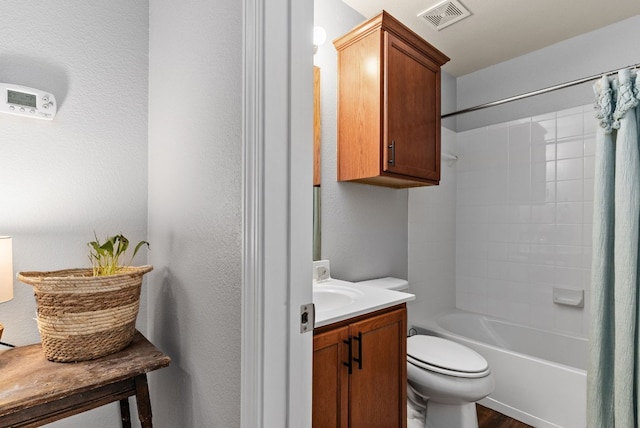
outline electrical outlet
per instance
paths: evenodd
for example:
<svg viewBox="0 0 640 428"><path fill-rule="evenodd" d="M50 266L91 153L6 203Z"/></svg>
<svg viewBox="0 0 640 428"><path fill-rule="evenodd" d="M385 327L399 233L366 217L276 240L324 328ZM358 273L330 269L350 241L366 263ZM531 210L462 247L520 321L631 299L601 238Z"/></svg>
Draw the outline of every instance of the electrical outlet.
<svg viewBox="0 0 640 428"><path fill-rule="evenodd" d="M331 278L330 271L330 264L328 260L313 261L313 280L317 282L318 281L323 281Z"/></svg>

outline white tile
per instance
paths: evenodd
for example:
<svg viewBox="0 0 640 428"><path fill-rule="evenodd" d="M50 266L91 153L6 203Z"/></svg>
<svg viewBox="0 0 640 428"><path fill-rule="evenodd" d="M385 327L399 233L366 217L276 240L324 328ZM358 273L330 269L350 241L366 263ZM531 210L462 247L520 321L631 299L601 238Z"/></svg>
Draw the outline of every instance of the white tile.
<svg viewBox="0 0 640 428"><path fill-rule="evenodd" d="M531 232L532 239L531 243L542 245L549 245L557 243L556 232L557 227L554 222L553 224L538 224L532 225Z"/></svg>
<svg viewBox="0 0 640 428"><path fill-rule="evenodd" d="M509 261L501 261L489 260L487 263L487 278L490 280L501 280L505 281L509 279ZM491 281L489 281L489 288L491 288Z"/></svg>
<svg viewBox="0 0 640 428"><path fill-rule="evenodd" d="M556 221L558 225L571 224L578 225L583 223L583 211L584 207L582 202L563 202L556 204Z"/></svg>
<svg viewBox="0 0 640 428"><path fill-rule="evenodd" d="M583 180L567 180L563 181L558 181L556 188L556 200L559 202L565 202L582 201L584 200L583 193L583 187L584 183Z"/></svg>
<svg viewBox="0 0 640 428"><path fill-rule="evenodd" d="M516 124L509 127L509 147L510 155L512 150L520 149L529 149L530 144L531 140L531 126L529 122L524 122L526 123Z"/></svg>
<svg viewBox="0 0 640 428"><path fill-rule="evenodd" d="M595 154L595 136L593 135L585 135L584 138L584 155L587 156L594 156Z"/></svg>
<svg viewBox="0 0 640 428"><path fill-rule="evenodd" d="M467 310L473 312L484 314L487 314L487 299L486 295L478 295L473 293L469 293L467 299Z"/></svg>
<svg viewBox="0 0 640 428"><path fill-rule="evenodd" d="M537 283L554 284L556 277L556 267L552 265L532 265L529 274L529 279L530 283Z"/></svg>
<svg viewBox="0 0 640 428"><path fill-rule="evenodd" d="M543 183L547 181L547 163L543 161L544 162L536 162L532 163L531 168L531 182L534 183L539 182L543 182Z"/></svg>
<svg viewBox="0 0 640 428"><path fill-rule="evenodd" d="M526 243L510 243L508 246L508 258L510 262L525 263L529 262L530 256L530 244ZM525 280L521 278L517 280ZM515 278L509 277L513 280ZM512 263L510 266L514 265Z"/></svg>
<svg viewBox="0 0 640 428"><path fill-rule="evenodd" d="M556 266L560 267L571 268L583 268L583 247L579 246L571 246L557 245L556 248Z"/></svg>
<svg viewBox="0 0 640 428"><path fill-rule="evenodd" d="M562 159L582 157L584 154L584 143L581 134L579 136L564 140L556 144L556 159Z"/></svg>
<svg viewBox="0 0 640 428"><path fill-rule="evenodd" d="M508 190L508 200L510 204L525 203L530 200L530 178L528 174L528 169L526 172L521 170L522 174L519 176L510 178Z"/></svg>
<svg viewBox="0 0 640 428"><path fill-rule="evenodd" d="M549 181L555 181L556 179L556 161L549 161L551 162L547 162L546 171L546 180Z"/></svg>
<svg viewBox="0 0 640 428"><path fill-rule="evenodd" d="M566 116L558 117L557 122L557 140L559 141L566 138L578 136L583 136L583 115L580 113Z"/></svg>
<svg viewBox="0 0 640 428"><path fill-rule="evenodd" d="M489 242L486 247L487 249L487 253L486 255L488 260L495 261L507 261L509 258L509 244L505 242Z"/></svg>
<svg viewBox="0 0 640 428"><path fill-rule="evenodd" d="M593 224L593 201L586 201L588 202L584 202L584 207L583 222L590 225Z"/></svg>
<svg viewBox="0 0 640 428"><path fill-rule="evenodd" d="M509 168L520 168L526 166L529 170L529 165L531 161L531 151L528 145L522 146L509 146Z"/></svg>
<svg viewBox="0 0 640 428"><path fill-rule="evenodd" d="M584 200L587 201L593 201L594 197L594 182L593 178L589 178L584 180Z"/></svg>
<svg viewBox="0 0 640 428"><path fill-rule="evenodd" d="M552 161L557 159L557 144L555 143L549 143L544 146L545 150L545 160L548 161Z"/></svg>
<svg viewBox="0 0 640 428"><path fill-rule="evenodd" d="M583 267L586 269L584 270L589 272L589 275L584 279L586 279L585 284L588 284L590 279L590 275L592 263L592 247L593 246L589 245L583 247Z"/></svg>
<svg viewBox="0 0 640 428"><path fill-rule="evenodd" d="M582 245L583 238L582 229L582 225L576 224L557 224L555 228L556 232L556 237L555 242L560 245Z"/></svg>
<svg viewBox="0 0 640 428"><path fill-rule="evenodd" d="M531 222L531 206L528 204L515 204L509 206L509 223L514 224L527 224Z"/></svg>
<svg viewBox="0 0 640 428"><path fill-rule="evenodd" d="M584 177L587 178L594 178L595 172L595 157L593 156L589 156L584 158Z"/></svg>
<svg viewBox="0 0 640 428"><path fill-rule="evenodd" d="M527 257L523 257L523 262L510 262L509 267L508 280L519 283L526 283L529 279L529 266L526 262ZM528 249L526 253L528 255Z"/></svg>
<svg viewBox="0 0 640 428"><path fill-rule="evenodd" d="M540 203L532 206L531 217L531 222L538 224L550 224L555 222L555 210L556 208L555 203Z"/></svg>
<svg viewBox="0 0 640 428"><path fill-rule="evenodd" d="M556 177L558 181L563 180L583 179L583 158L575 158L571 159L558 160L556 163Z"/></svg>
<svg viewBox="0 0 640 428"><path fill-rule="evenodd" d="M582 334L583 322L583 309L559 305L555 305L554 310L554 315L555 329L561 331L574 334Z"/></svg>
<svg viewBox="0 0 640 428"><path fill-rule="evenodd" d="M499 223L491 224L491 223L487 225L487 239L491 242L509 242L509 225L505 223Z"/></svg>
<svg viewBox="0 0 640 428"><path fill-rule="evenodd" d="M535 265L545 265L554 266L556 263L556 245L534 244L530 244L530 258L531 268L530 272L534 271L536 267Z"/></svg>
<svg viewBox="0 0 640 428"><path fill-rule="evenodd" d="M595 134L597 125L597 120L595 117L595 110L592 106L591 109L585 111L583 116L584 118L583 130L585 135L590 134Z"/></svg>
<svg viewBox="0 0 640 428"><path fill-rule="evenodd" d="M463 310L470 311L468 293L460 292L456 292L456 307L459 309Z"/></svg>
<svg viewBox="0 0 640 428"><path fill-rule="evenodd" d="M546 190L547 186L547 183L542 181L532 181L531 184L530 198L530 202L534 205L545 203L547 199L547 194Z"/></svg>
<svg viewBox="0 0 640 428"><path fill-rule="evenodd" d="M526 224L509 224L509 243L532 243L532 231L536 230Z"/></svg>
<svg viewBox="0 0 640 428"><path fill-rule="evenodd" d="M509 217L509 205L505 204L493 204L488 206L488 224L504 224L508 223Z"/></svg>
<svg viewBox="0 0 640 428"><path fill-rule="evenodd" d="M531 125L531 141L535 144L544 142L555 141L556 137L556 122L555 117L548 120L537 120L534 118Z"/></svg>

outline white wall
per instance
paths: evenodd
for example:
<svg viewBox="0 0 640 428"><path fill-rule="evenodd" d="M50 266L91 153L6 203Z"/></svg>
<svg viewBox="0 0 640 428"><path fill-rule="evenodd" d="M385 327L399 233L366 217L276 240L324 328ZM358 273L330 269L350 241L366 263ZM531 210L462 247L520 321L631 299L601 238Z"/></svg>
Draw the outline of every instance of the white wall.
<svg viewBox="0 0 640 428"><path fill-rule="evenodd" d="M364 21L364 17L339 0L316 0L314 23L326 29L328 41L320 47L314 59L315 64L321 68L321 133L322 149L321 186L322 258L331 260L332 277L354 281L384 276L407 278L407 191L354 183L337 182L337 160L336 155L337 133L337 53L331 41L345 34L354 27Z"/></svg>
<svg viewBox="0 0 640 428"><path fill-rule="evenodd" d="M152 378L154 419L163 427L239 427L240 415L241 273L242 85L242 2L218 2L153 0L150 4L149 127L149 237L156 249L149 257L155 268L149 288L149 331L154 342L172 357L172 365Z"/></svg>
<svg viewBox="0 0 640 428"><path fill-rule="evenodd" d="M147 154L148 2L119 0L108 2L92 0L82 2L5 0L0 3L0 16L4 17L0 30L0 81L28 86L50 91L56 96L59 106L58 114L52 122L0 115L0 233L14 236L14 271L47 270L89 266L86 243L93 239L94 230L100 237L122 232L133 241L147 238ZM2 341L22 345L41 341L34 320L35 304L31 287L15 281L15 299L0 306L0 321L6 326ZM116 404L51 425L62 427L118 427L119 418ZM146 318L144 305L139 320L139 327L144 330ZM143 253L137 262L144 263Z"/></svg>
<svg viewBox="0 0 640 428"><path fill-rule="evenodd" d="M636 42L640 25L640 16L635 16L615 24L558 43L548 47L478 71L458 78L457 95L458 99L457 108L461 109L501 99L621 68L640 62L640 45ZM570 108L592 102L593 97L590 83L584 84L492 108L457 116L457 131L463 131L478 127Z"/></svg>
<svg viewBox="0 0 640 428"><path fill-rule="evenodd" d="M455 275L456 233L456 202L457 162L443 160L441 167L441 181L439 186L409 189L408 239L409 251L409 275L410 291L416 295L416 299L408 304L409 325L418 325L438 313L456 307ZM457 154L456 133L443 127L441 135L442 143L442 153Z"/></svg>

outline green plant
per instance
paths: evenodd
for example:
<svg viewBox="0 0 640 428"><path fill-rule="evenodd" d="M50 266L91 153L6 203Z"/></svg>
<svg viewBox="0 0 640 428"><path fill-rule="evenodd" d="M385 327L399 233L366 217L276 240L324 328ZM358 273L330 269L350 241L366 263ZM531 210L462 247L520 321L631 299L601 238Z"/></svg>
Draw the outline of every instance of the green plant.
<svg viewBox="0 0 640 428"><path fill-rule="evenodd" d="M140 248L145 244L149 249L149 243L146 241L140 241L135 248L131 259L128 264L124 265L120 264L120 259L128 249L129 245L129 241L122 233L108 238L102 244L96 236L94 241L88 243L90 250L89 258L92 264L94 276L103 276L115 274L124 267L130 265Z"/></svg>

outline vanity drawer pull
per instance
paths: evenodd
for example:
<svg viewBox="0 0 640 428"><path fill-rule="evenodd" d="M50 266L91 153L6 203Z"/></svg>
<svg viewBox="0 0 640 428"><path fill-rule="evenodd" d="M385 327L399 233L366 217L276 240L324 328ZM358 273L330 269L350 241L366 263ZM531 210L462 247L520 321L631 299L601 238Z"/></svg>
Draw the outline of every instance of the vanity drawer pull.
<svg viewBox="0 0 640 428"><path fill-rule="evenodd" d="M348 362L343 362L343 366L344 365L349 368L348 369L348 374L351 375L352 373L353 368L352 361L353 357L352 352L352 338L350 335L348 340L343 340L344 344L348 345Z"/></svg>
<svg viewBox="0 0 640 428"><path fill-rule="evenodd" d="M356 361L358 364L358 370L362 370L363 361L362 360L362 332L359 332L357 336L353 337L354 340L358 341L358 358L354 358L353 361Z"/></svg>

